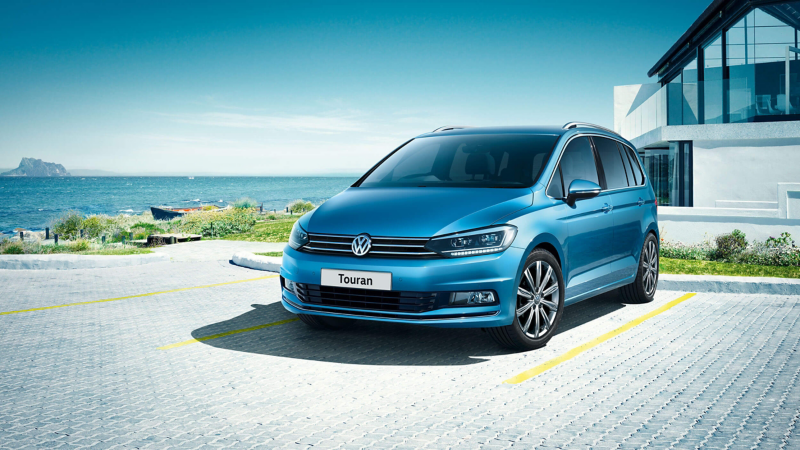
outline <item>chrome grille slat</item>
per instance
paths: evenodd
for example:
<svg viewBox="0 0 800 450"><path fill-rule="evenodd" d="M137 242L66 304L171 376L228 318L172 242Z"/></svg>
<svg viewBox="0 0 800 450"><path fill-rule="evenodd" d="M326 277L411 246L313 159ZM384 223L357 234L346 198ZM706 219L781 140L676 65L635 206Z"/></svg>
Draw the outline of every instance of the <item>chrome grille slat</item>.
<svg viewBox="0 0 800 450"><path fill-rule="evenodd" d="M436 253L432 252L399 252L379 251L372 251L369 253L374 254L397 255L436 255Z"/></svg>
<svg viewBox="0 0 800 450"><path fill-rule="evenodd" d="M323 248L319 248L307 246L304 249L316 251L327 251L344 252L348 252L352 253L352 252L349 248L347 249L341 249Z"/></svg>
<svg viewBox="0 0 800 450"><path fill-rule="evenodd" d="M437 253L429 251L425 246L429 239L417 237L410 238L383 236L370 236L372 243L372 249L364 257L371 257L429 258L438 257ZM352 253L351 245L356 236L313 233L308 233L309 243L301 249L311 252L320 253L339 254Z"/></svg>
<svg viewBox="0 0 800 450"><path fill-rule="evenodd" d="M421 245L417 245L399 244L382 244L374 243L373 242L372 247L400 247L417 248L422 247Z"/></svg>

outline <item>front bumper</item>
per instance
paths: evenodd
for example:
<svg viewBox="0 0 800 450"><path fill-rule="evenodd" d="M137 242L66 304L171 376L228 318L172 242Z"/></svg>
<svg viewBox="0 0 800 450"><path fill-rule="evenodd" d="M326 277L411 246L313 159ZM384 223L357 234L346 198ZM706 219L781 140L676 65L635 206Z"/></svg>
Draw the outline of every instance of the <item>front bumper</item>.
<svg viewBox="0 0 800 450"><path fill-rule="evenodd" d="M284 250L281 274L284 278L299 283L319 285L321 280L321 268L333 269L392 272L392 290L412 292L446 292L492 290L498 294L499 304L485 306L445 307L421 313L348 308L306 303L286 289L282 289L282 303L287 310L296 314L309 314L390 322L421 324L440 327L455 327L459 328L504 326L512 323L516 301L517 275L524 258L524 250L512 247L499 254L447 259L405 259L361 258L353 256L326 255L300 252L287 246Z"/></svg>

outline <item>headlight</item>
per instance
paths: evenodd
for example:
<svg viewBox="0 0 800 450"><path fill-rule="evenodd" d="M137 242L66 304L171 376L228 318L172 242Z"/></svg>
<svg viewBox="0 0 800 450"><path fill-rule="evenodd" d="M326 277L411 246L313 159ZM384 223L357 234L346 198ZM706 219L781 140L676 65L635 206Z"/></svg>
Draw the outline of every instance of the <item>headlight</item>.
<svg viewBox="0 0 800 450"><path fill-rule="evenodd" d="M298 222L295 222L292 228L289 239L289 245L294 249L298 249L309 242L308 233L300 226Z"/></svg>
<svg viewBox="0 0 800 450"><path fill-rule="evenodd" d="M433 238L426 244L426 248L447 257L462 257L501 252L505 250L512 244L517 232L517 228L512 225L503 225L500 226L452 234Z"/></svg>

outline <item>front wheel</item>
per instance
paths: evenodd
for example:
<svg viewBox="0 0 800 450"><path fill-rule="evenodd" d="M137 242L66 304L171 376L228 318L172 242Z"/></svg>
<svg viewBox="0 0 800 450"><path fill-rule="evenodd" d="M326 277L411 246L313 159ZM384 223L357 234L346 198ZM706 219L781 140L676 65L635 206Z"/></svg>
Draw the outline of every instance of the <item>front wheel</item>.
<svg viewBox="0 0 800 450"><path fill-rule="evenodd" d="M656 237L652 234L648 234L643 245L636 277L633 283L620 288L620 291L625 301L629 303L646 303L651 302L654 298L657 287L659 274L659 256L658 243Z"/></svg>
<svg viewBox="0 0 800 450"><path fill-rule="evenodd" d="M562 273L557 259L548 251L541 249L535 249L527 259L517 291L515 309L515 317L512 324L504 327L487 328L488 332L497 343L504 347L520 350L532 350L545 346L555 333L563 312L564 284Z"/></svg>

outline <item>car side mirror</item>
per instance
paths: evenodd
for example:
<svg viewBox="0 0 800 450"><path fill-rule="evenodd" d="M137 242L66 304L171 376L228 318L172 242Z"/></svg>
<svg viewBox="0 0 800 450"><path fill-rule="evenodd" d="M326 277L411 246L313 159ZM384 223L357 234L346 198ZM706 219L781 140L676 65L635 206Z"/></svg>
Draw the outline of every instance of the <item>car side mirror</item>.
<svg viewBox="0 0 800 450"><path fill-rule="evenodd" d="M592 198L598 195L601 191L601 187L597 184L586 180L577 179L572 181L569 187L566 201L569 205L573 205L576 200Z"/></svg>

